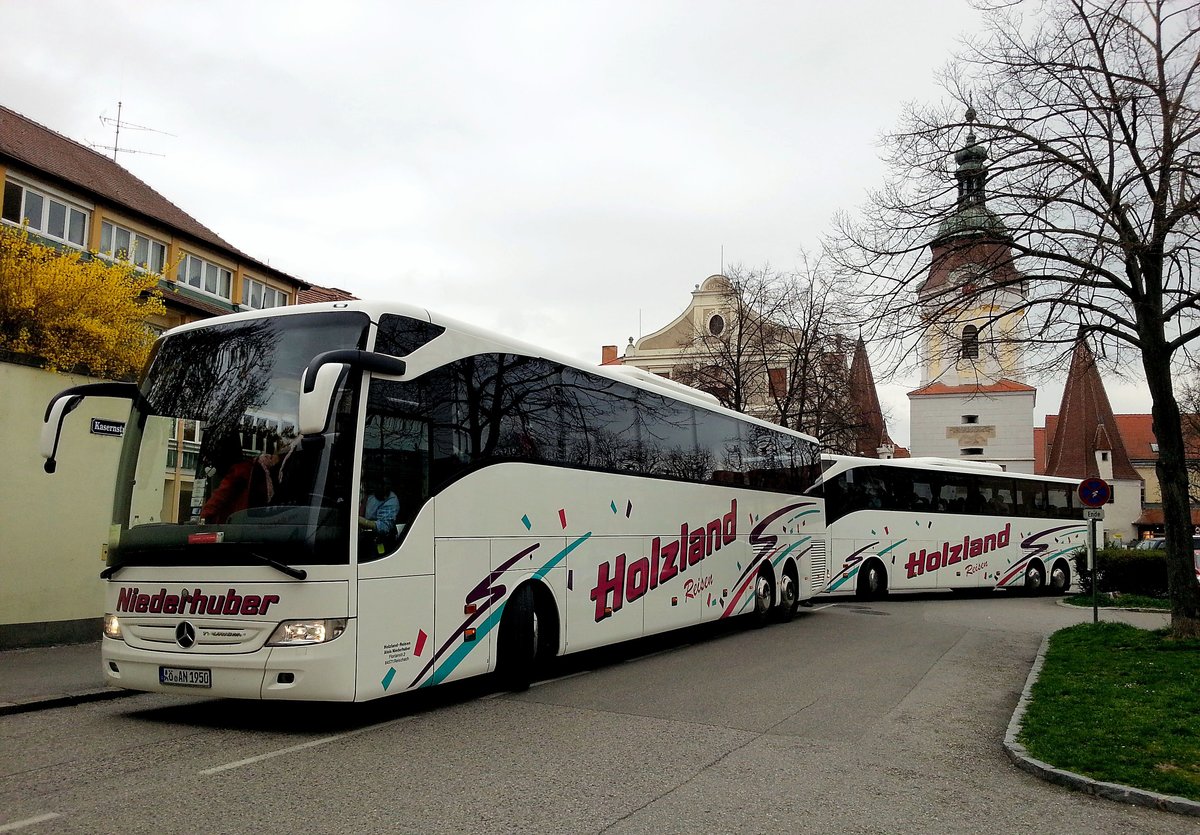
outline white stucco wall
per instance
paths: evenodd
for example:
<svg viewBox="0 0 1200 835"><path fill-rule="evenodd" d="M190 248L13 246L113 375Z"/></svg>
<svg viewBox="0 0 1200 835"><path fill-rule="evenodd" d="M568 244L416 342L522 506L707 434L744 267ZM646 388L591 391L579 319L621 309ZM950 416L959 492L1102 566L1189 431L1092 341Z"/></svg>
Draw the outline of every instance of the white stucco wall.
<svg viewBox="0 0 1200 835"><path fill-rule="evenodd" d="M129 412L129 401L95 398L86 400L67 417L58 455L58 473L45 474L39 450L39 437L45 408L52 395L69 386L96 381L77 375L53 374L33 368L0 361L0 449L4 455L0 473L0 619L0 626L102 617L101 548L107 542L114 490L114 480L121 438L90 433L91 417L124 422Z"/></svg>
<svg viewBox="0 0 1200 835"><path fill-rule="evenodd" d="M1034 469L1033 438L1033 417L1035 396L1034 392L1015 392L1007 394L969 397L954 395L922 395L910 398L910 445L913 456L933 456L960 460L962 447L983 447L982 459L1004 465L1009 471L1033 473ZM963 425L963 415L978 415L978 424Z"/></svg>

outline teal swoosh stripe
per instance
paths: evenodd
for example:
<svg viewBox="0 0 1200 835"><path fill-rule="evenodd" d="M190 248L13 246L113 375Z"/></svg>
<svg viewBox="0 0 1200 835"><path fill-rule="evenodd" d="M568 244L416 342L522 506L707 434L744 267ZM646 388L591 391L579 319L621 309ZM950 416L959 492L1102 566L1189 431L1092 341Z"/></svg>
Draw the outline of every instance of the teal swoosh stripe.
<svg viewBox="0 0 1200 835"><path fill-rule="evenodd" d="M773 566L777 567L780 563L787 555L806 542L811 539L811 536L806 536L786 548L776 557L772 561Z"/></svg>
<svg viewBox="0 0 1200 835"><path fill-rule="evenodd" d="M857 575L860 566L853 569L840 579L830 585L827 589L827 591L833 591L845 583L850 579Z"/></svg>
<svg viewBox="0 0 1200 835"><path fill-rule="evenodd" d="M485 619L476 629L476 641L464 642L452 653L444 661L420 687L430 686L441 682L480 644L482 639L499 623L507 600L485 618ZM568 555L591 536L590 531L568 545L534 573L534 578L541 579Z"/></svg>

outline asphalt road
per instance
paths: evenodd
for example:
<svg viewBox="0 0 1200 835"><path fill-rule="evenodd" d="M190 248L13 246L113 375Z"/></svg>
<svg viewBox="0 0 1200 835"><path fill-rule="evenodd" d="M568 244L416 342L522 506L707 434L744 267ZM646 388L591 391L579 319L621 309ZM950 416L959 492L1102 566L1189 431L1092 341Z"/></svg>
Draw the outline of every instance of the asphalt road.
<svg viewBox="0 0 1200 835"><path fill-rule="evenodd" d="M1052 786L1012 767L1000 744L1040 640L1052 629L1092 617L1090 610L1069 610L1051 600L993 596L985 598L901 597L873 604L822 601L792 622L756 630L727 626L703 629L560 662L549 679L521 694L497 693L483 680L356 707L264 704L149 695L0 718L0 833L243 833L549 832L676 833L719 832L972 833L1196 833L1196 819L1117 804ZM1142 626L1160 623L1159 615L1129 616Z"/></svg>

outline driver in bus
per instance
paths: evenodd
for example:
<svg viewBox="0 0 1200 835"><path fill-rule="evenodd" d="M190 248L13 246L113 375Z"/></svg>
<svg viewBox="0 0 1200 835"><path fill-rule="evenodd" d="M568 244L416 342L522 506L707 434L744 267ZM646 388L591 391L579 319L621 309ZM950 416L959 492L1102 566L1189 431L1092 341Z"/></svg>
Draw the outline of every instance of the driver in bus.
<svg viewBox="0 0 1200 835"><path fill-rule="evenodd" d="M370 482L370 492L366 499L363 514L359 518L359 530L373 532L384 538L391 537L396 531L396 520L399 510L399 499L391 489L390 481L386 476L380 475L374 477Z"/></svg>

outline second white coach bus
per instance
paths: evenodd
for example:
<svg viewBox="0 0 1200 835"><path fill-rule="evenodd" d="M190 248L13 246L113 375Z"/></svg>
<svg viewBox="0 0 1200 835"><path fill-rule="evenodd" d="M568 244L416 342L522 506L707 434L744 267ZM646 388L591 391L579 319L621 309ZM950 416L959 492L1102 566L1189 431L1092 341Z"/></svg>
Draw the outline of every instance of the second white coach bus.
<svg viewBox="0 0 1200 835"><path fill-rule="evenodd" d="M944 589L999 588L1062 594L1071 584L1071 555L1086 544L1087 531L1075 480L1006 472L999 465L924 458L881 460L826 455L824 474L809 492L825 499L831 563L825 594L855 594L864 599L877 598L891 591L926 591Z"/></svg>
<svg viewBox="0 0 1200 835"><path fill-rule="evenodd" d="M55 397L46 413L43 449L51 472L63 420L85 396L127 397L132 403L121 454L107 561L102 662L109 684L130 689L252 698L360 701L499 669L511 686L522 687L544 658L737 615L791 617L798 603L826 587L822 501L803 494L821 472L816 440L722 408L709 395L633 370L587 366L411 306L340 302L242 313L181 326L160 338L139 384L108 383L70 389Z"/></svg>

